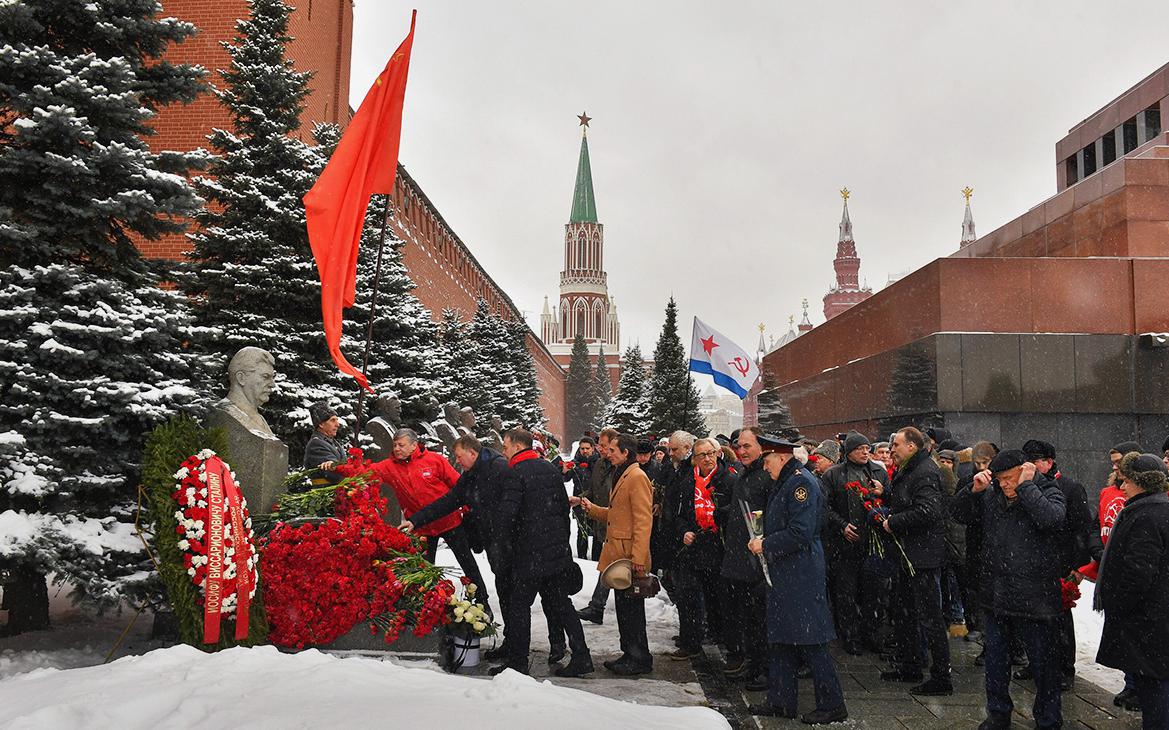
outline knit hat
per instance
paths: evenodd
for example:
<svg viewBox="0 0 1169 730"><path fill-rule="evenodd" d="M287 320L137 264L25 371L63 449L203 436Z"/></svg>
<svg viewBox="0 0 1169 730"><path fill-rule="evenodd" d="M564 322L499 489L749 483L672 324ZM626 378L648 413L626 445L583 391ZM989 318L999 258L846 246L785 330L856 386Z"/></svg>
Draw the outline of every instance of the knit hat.
<svg viewBox="0 0 1169 730"><path fill-rule="evenodd" d="M938 427L932 427L925 430L925 435L940 445L944 441L951 438L951 433L946 429Z"/></svg>
<svg viewBox="0 0 1169 730"><path fill-rule="evenodd" d="M1123 455L1132 452L1141 452L1142 449L1138 443L1134 441L1124 441L1112 447L1111 451Z"/></svg>
<svg viewBox="0 0 1169 730"><path fill-rule="evenodd" d="M865 445L870 445L869 439L864 435L854 430L849 432L844 440L842 450L845 455L849 454L854 450Z"/></svg>
<svg viewBox="0 0 1169 730"><path fill-rule="evenodd" d="M315 428L331 418L338 415L325 401L310 404L309 411L310 419L313 427Z"/></svg>
<svg viewBox="0 0 1169 730"><path fill-rule="evenodd" d="M1029 460L1046 459L1055 459L1056 455L1055 448L1051 443L1035 439L1031 439L1024 443L1021 450L1026 454Z"/></svg>
<svg viewBox="0 0 1169 730"><path fill-rule="evenodd" d="M1020 450L1005 450L997 454L991 461L988 468L992 474L998 474L1022 465L1028 461L1026 454Z"/></svg>
<svg viewBox="0 0 1169 730"><path fill-rule="evenodd" d="M825 439L814 449L813 454L824 457L835 463L840 460L840 446L838 442L833 439Z"/></svg>
<svg viewBox="0 0 1169 730"><path fill-rule="evenodd" d="M1163 442L1162 447L1162 452L1169 451L1169 438L1168 438Z"/></svg>
<svg viewBox="0 0 1169 730"><path fill-rule="evenodd" d="M1122 476L1131 481L1146 492L1165 492L1168 485L1169 472L1161 457L1151 454L1137 454L1129 453L1122 460L1120 464L1120 472Z"/></svg>

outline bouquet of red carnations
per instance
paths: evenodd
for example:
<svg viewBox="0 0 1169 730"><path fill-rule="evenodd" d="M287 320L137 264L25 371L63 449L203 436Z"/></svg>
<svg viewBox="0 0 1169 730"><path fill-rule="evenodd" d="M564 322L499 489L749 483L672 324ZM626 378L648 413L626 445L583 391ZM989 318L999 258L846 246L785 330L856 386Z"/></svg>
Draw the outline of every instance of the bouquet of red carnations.
<svg viewBox="0 0 1169 730"><path fill-rule="evenodd" d="M869 523L869 541L870 553L884 558L885 554L883 538L884 524L890 514L889 508L884 505L880 496L873 494L872 490L858 481L852 481L845 485L846 489L854 493L859 497L866 512L866 518ZM898 538L891 533L886 533L898 549L910 575L915 575L914 567L905 552Z"/></svg>
<svg viewBox="0 0 1169 730"><path fill-rule="evenodd" d="M1067 578L1061 579L1061 598L1062 610L1067 611L1074 607L1081 596L1081 592L1077 583Z"/></svg>
<svg viewBox="0 0 1169 730"><path fill-rule="evenodd" d="M414 624L414 634L422 637L447 620L445 609L454 587L442 570L426 560L420 542L384 522L386 502L367 462L358 449L347 462L334 469L347 478L334 489L332 516L318 516L301 524L278 521L266 540L260 557L265 583L265 601L271 629L269 637L275 645L298 648L330 643L364 620L369 622L373 634L380 630L391 644L408 621Z"/></svg>

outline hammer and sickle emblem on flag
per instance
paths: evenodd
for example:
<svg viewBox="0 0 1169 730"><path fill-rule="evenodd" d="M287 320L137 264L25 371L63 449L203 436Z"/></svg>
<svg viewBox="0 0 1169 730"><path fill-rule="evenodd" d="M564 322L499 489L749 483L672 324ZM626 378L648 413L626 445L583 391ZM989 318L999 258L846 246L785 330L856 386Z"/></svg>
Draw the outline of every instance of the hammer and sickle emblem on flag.
<svg viewBox="0 0 1169 730"><path fill-rule="evenodd" d="M732 361L728 362L728 364L735 368L742 376L746 376L750 369L750 362L745 360L741 357L737 357Z"/></svg>

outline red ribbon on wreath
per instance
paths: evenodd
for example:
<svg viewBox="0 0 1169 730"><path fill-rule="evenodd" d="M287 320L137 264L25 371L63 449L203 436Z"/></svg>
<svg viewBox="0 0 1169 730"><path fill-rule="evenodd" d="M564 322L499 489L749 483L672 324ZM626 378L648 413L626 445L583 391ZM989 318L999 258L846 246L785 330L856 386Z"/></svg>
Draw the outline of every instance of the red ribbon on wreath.
<svg viewBox="0 0 1169 730"><path fill-rule="evenodd" d="M225 560L225 506L230 510L236 568L237 598L235 621L235 640L244 640L248 637L251 582L251 572L247 565L247 556L243 547L248 539L243 524L240 492L232 477L230 470L218 456L212 456L204 462L208 493L207 566L207 577L204 608L204 643L213 644L219 642Z"/></svg>

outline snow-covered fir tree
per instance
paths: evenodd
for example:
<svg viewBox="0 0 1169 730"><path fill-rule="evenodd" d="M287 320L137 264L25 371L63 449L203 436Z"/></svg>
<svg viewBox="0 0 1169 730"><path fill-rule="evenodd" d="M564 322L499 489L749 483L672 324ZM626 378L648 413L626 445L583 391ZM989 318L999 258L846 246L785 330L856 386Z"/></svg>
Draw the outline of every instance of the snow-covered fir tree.
<svg viewBox="0 0 1169 730"><path fill-rule="evenodd" d="M524 321L512 321L504 322L510 339L506 348L509 369L513 373L516 384L515 389L507 402L497 404L496 410L505 426L522 425L527 428L542 427L545 423L545 417L540 401L540 391L536 371L535 360L527 348L528 326Z"/></svg>
<svg viewBox="0 0 1169 730"><path fill-rule="evenodd" d="M593 384L594 374L590 363L587 343L578 331L573 342L565 389L566 431L564 437L566 442L574 441L589 430L595 419L595 405Z"/></svg>
<svg viewBox="0 0 1169 730"><path fill-rule="evenodd" d="M795 429L793 420L789 409L781 397L778 387L778 377L771 365L765 365L762 375L762 382L763 388L757 396L757 405L758 425L767 433L778 435L791 435Z"/></svg>
<svg viewBox="0 0 1169 730"><path fill-rule="evenodd" d="M51 571L77 588L76 596L107 606L127 598L136 599L150 573L133 526L138 464L145 432L175 412L201 406L191 383L196 362L185 349L190 323L182 297L162 289L135 248L132 237L151 239L183 230L182 219L195 213L202 203L183 177L199 156L149 150L149 120L162 105L190 102L201 88L202 69L162 61L164 50L194 34L191 24L158 16L154 0L126 0L116 3L69 3L29 0L0 4L0 374L0 533L5 535L0 557L16 579L5 591L10 610L8 632L43 627L48 620L44 573Z"/></svg>
<svg viewBox="0 0 1169 730"><path fill-rule="evenodd" d="M704 419L699 410L699 393L691 378L684 348L678 333L676 304L672 296L666 306L665 319L654 353L654 372L649 384L649 413L651 431L662 436L677 430L685 430L697 436L705 436L707 430Z"/></svg>
<svg viewBox="0 0 1169 730"><path fill-rule="evenodd" d="M632 345L625 351L622 363L621 375L616 393L608 405L603 420L605 426L611 426L621 432L640 435L645 433L650 429L645 408L646 379L642 354L638 345Z"/></svg>
<svg viewBox="0 0 1169 730"><path fill-rule="evenodd" d="M198 189L211 203L198 218L201 230L190 236L193 246L188 267L175 275L192 300L198 326L193 345L205 356L216 379L204 385L210 392L221 393L226 383L226 367L231 356L243 346L258 346L274 355L278 382L264 412L275 433L290 447L290 462L296 464L311 430L306 407L314 401L329 400L341 411L356 394L355 385L344 389L326 349L321 322L319 279L309 246L302 198L314 183L325 162L321 153L296 137L311 74L296 72L286 54L289 8L279 0L252 0L250 17L238 22L233 43L223 43L231 58L216 93L231 115L232 129L215 129L208 138L216 155L205 176L197 180ZM350 347L348 356L360 358Z"/></svg>
<svg viewBox="0 0 1169 730"><path fill-rule="evenodd" d="M592 422L594 431L598 431L605 426L604 417L612 396L612 387L604 352L603 344L600 348L593 377L593 417Z"/></svg>
<svg viewBox="0 0 1169 730"><path fill-rule="evenodd" d="M454 398L460 407L472 407L477 415L477 425L484 430L491 415L502 415L499 407L504 403L510 403L518 390L516 374L512 371L511 356L507 351L512 338L503 320L495 313L484 299L480 298L477 302L475 312L466 329L466 338L476 351L470 368L473 372L463 374L468 383L485 384L484 388L463 388Z"/></svg>
<svg viewBox="0 0 1169 730"><path fill-rule="evenodd" d="M444 357L438 338L438 327L433 321L430 313L412 293L415 286L409 276L402 258L403 241L392 235L386 226L386 236L377 286L376 317L373 325L367 376L372 387L379 392L393 391L401 399L404 419L411 420L421 417L424 403L434 392ZM342 344L345 350L355 355L363 351L368 330L383 220L387 196L375 195L371 201L358 257L355 305L344 312ZM352 380L337 373L343 392L341 413L356 394L356 386ZM322 349L317 357L332 364L328 354Z"/></svg>
<svg viewBox="0 0 1169 730"><path fill-rule="evenodd" d="M471 323L464 321L458 310L448 308L443 310L439 326L440 342L443 352L441 357L442 375L437 384L435 395L442 404L452 403L460 407L469 406L474 409L479 421L488 418L492 403L492 390L495 380L490 368L484 365L483 356L478 341L470 335Z"/></svg>

